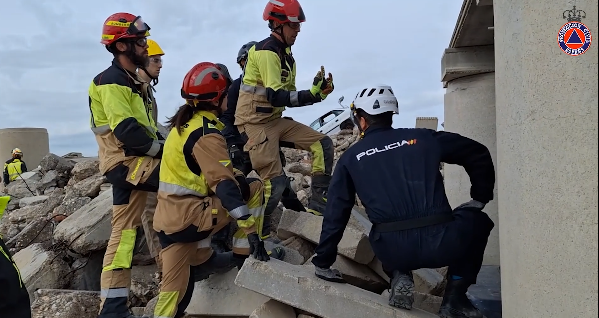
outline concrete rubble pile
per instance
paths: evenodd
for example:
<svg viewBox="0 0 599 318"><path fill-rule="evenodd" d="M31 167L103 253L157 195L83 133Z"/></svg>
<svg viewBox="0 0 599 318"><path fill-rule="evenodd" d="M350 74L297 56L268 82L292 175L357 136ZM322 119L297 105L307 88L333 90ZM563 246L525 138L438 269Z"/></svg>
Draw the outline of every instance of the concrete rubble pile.
<svg viewBox="0 0 599 318"><path fill-rule="evenodd" d="M348 284L335 284L316 278L311 260L320 236L322 217L286 209L281 204L272 217L273 228L286 252L284 261L257 262L250 257L241 268L197 282L187 313L189 317L314 318L363 317L436 317L445 285L445 269L422 269L414 272L416 286L415 309L408 311L395 309L387 305L388 280L368 241L369 223L358 200L347 228L339 245L337 260L333 266L342 272ZM99 282L103 256L110 234L110 220L112 209L112 187L99 172L97 158L85 158L74 152L62 157L49 153L42 161L39 168L23 174L23 178L8 184L8 193L12 198L5 216L0 222L0 232L14 256L31 297L34 318L95 318L99 305ZM159 282L155 280L156 265L133 266L130 308L136 314L151 317L157 299ZM307 152L284 148L287 163L285 170L300 199L306 206L310 197L311 163ZM342 153L359 139L357 130L345 130L332 137L335 145L335 162ZM149 253L145 247L139 253Z"/></svg>

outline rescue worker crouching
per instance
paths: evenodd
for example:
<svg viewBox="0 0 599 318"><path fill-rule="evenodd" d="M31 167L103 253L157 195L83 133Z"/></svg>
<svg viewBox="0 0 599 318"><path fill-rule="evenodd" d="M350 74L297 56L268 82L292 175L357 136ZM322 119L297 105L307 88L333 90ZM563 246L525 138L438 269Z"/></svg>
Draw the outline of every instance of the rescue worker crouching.
<svg viewBox="0 0 599 318"><path fill-rule="evenodd" d="M0 316L14 318L31 318L32 315L29 294L23 281L19 270L3 240L0 234L0 283L2 287L2 295L0 298ZM0 219L1 219L11 198L10 196L0 196Z"/></svg>
<svg viewBox="0 0 599 318"><path fill-rule="evenodd" d="M158 233L162 246L163 278L158 301L154 313L154 317L182 317L192 295L195 281L202 279L215 272L225 272L236 266L240 266L249 255L261 261L269 261L269 256L259 235L265 204L262 181L255 179L246 179L244 175L232 167L225 140L221 133L223 125L217 118L226 104L228 82L220 67L215 63L204 62L196 65L187 73L183 81L181 93L186 102L169 121L171 129L165 144L165 156L161 164L157 207L153 226ZM211 235L225 226L235 218L240 229L233 236L233 252L215 253L210 246Z"/></svg>
<svg viewBox="0 0 599 318"><path fill-rule="evenodd" d="M111 234L104 257L101 278L101 300L99 314L100 318L134 317L130 314L127 303L131 281L131 263L138 229L141 225L141 217L147 198L147 192L157 192L158 186L159 166L163 151L163 141L157 133L157 127L151 115L152 101L144 87L144 82L135 71L147 64L147 37L150 29L140 16L120 12L109 16L104 23L101 42L114 57L112 65L95 77L89 87L90 126L95 135L99 148L100 171L112 185L113 201L112 225Z"/></svg>
<svg viewBox="0 0 599 318"><path fill-rule="evenodd" d="M329 281L340 282L344 281L338 270L330 268L336 259L337 248L349 219L357 194L364 205L368 217L373 224L369 239L377 258L382 262L383 268L392 280L389 305L411 310L413 301L414 283L411 271L421 268L438 268L448 266L448 282L439 312L441 318L479 318L484 317L466 297L467 288L476 282L489 236L494 224L482 209L493 197L495 178L494 166L488 148L478 142L451 132L417 129L392 128L392 115L398 111L397 100L390 86L367 87L359 92L351 106L352 118L363 133L363 139L347 150L340 158L336 166L328 195L327 207L324 217L319 245L312 263L316 266L316 276ZM441 162L463 166L470 178L472 184L470 192L472 200L452 209L447 200L439 167Z"/></svg>
<svg viewBox="0 0 599 318"><path fill-rule="evenodd" d="M270 1L266 6L263 15L271 30L271 35L250 48L240 88L235 119L235 124L242 135L246 135L248 140L243 149L249 153L253 167L265 182L265 192L268 201L265 216L270 216L280 201L288 180L284 173L279 155L279 145L285 143L289 147L310 151L313 155L311 195L308 210L320 216L326 205L326 194L330 181L333 162L334 150L331 138L301 123L281 117L285 107L299 107L321 102L333 91L332 75L325 79L324 67L318 72L311 89L298 91L295 86L296 66L291 50L305 18L304 12L297 0Z"/></svg>
<svg viewBox="0 0 599 318"><path fill-rule="evenodd" d="M12 151L12 158L6 161L4 165L3 174L3 180L5 187L11 182L17 179L22 173L27 172L27 167L25 163L22 159L23 155L22 151L18 148L14 148Z"/></svg>
<svg viewBox="0 0 599 318"><path fill-rule="evenodd" d="M153 220L157 203L157 192L148 192L145 208L141 217L144 236L138 235L136 246L143 246L144 242L146 244L150 253L150 259L144 259L142 254L135 255L132 261L134 265L146 265L151 264L154 260L157 265L159 279L161 275L161 262L159 258L160 248L159 238L153 228ZM147 93L152 102L151 105L151 116L155 124L158 125L158 110L156 100L154 96L155 87L158 83L160 72L163 65L162 58L165 53L155 40L147 39L148 49L148 58L147 63L144 67L139 67L138 72L139 76L144 80L143 88ZM159 139L164 139L158 131Z"/></svg>

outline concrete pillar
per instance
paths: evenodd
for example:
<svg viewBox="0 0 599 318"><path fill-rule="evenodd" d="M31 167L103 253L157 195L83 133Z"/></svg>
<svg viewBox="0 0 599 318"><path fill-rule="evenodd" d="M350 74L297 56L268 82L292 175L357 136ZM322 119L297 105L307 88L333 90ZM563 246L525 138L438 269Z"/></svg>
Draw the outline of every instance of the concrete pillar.
<svg viewBox="0 0 599 318"><path fill-rule="evenodd" d="M438 128L438 118L436 117L417 117L416 120L415 128L422 128L431 129L436 131Z"/></svg>
<svg viewBox="0 0 599 318"><path fill-rule="evenodd" d="M478 141L488 147L494 162L497 166L496 136L495 129L495 85L493 51L492 47L474 47L470 48L447 49L442 61L443 67L443 80L448 82L445 97L444 127L446 131L454 132ZM444 165L444 176L446 192L450 203L453 207L470 200L470 180L464 169L457 165ZM497 183L496 186L494 199L486 205L484 210L496 224L489 239L483 262L487 265L499 265L500 261L499 244L499 223L497 203Z"/></svg>
<svg viewBox="0 0 599 318"><path fill-rule="evenodd" d="M560 318L569 317L586 318L597 317L598 287L598 72L598 44L594 42L585 54L575 57L563 53L556 42L557 33L566 20L562 19L562 11L572 9L571 1L496 0L494 4L496 61L497 131L500 233L503 316L513 318ZM576 0L576 7L587 12L582 21L592 32L599 33L597 0Z"/></svg>
<svg viewBox="0 0 599 318"><path fill-rule="evenodd" d="M47 130L44 128L7 128L3 129L0 129L0 161L3 162L11 158L11 151L15 148L20 148L24 154L23 158L29 170L35 169L39 164L44 156L49 153L49 139Z"/></svg>

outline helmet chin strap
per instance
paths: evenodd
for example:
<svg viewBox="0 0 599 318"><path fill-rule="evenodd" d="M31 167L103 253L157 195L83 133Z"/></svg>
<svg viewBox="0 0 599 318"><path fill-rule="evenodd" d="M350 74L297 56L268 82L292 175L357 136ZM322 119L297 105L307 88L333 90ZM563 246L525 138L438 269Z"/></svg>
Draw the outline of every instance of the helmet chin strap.
<svg viewBox="0 0 599 318"><path fill-rule="evenodd" d="M360 132L360 138L361 140L364 136L364 132L361 127L360 124L360 122L357 115L357 111L358 110L354 109L353 102L351 106L350 105L351 116L352 120L357 127Z"/></svg>
<svg viewBox="0 0 599 318"><path fill-rule="evenodd" d="M269 23L269 26L272 32L280 36L282 42L287 46L289 46L283 34L283 24L279 24L277 27L273 27L273 23L271 20Z"/></svg>

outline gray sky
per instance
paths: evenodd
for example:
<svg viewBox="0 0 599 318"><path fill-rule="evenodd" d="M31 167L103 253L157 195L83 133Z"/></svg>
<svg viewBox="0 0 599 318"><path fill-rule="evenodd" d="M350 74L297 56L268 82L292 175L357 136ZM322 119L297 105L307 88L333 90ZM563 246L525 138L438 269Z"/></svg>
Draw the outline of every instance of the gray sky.
<svg viewBox="0 0 599 318"><path fill-rule="evenodd" d="M261 12L268 1L164 0L126 1L22 0L3 2L0 19L0 127L44 127L48 129L51 151L59 155L74 151L90 156L97 156L97 146L89 126L88 87L93 77L109 66L112 56L99 43L103 21L112 13L124 11L142 16L151 27L151 38L157 41L166 53L156 95L161 123L181 105L180 89L183 76L195 64L204 61L219 62L226 65L234 78L242 72L234 61L239 47L250 40L260 41L270 34ZM440 80L440 59L449 42L462 2L458 0L436 0L417 3L393 0L356 1L338 0L316 1L301 0L307 19L292 50L298 67L296 82L298 89L308 89L321 64L334 75L335 91L322 103L298 109L287 109L285 115L307 124L328 110L338 108L337 99L345 94L344 104L349 104L358 91L368 86L382 83L391 85L399 100L400 114L395 117L395 127L414 127L416 116L438 117L443 122L443 89Z"/></svg>

